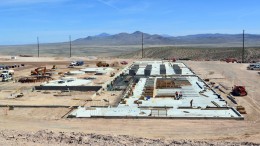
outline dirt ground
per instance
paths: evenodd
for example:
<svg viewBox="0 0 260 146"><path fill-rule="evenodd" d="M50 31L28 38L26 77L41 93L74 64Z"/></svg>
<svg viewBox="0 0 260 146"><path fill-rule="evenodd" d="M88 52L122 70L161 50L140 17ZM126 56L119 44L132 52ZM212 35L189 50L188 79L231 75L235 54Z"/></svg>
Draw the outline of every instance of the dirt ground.
<svg viewBox="0 0 260 146"><path fill-rule="evenodd" d="M260 87L259 76L256 71L250 71L246 70L247 64L230 64L222 62L197 62L187 61L186 64L196 73L203 78L208 78L217 84L222 83L230 89L234 84L247 86L248 96L244 97L236 97L238 104L244 106L246 110L245 120L240 121L234 120L185 120L155 119L69 119L61 118L61 116L67 113L71 109L50 109L46 108L34 109L22 109L16 108L6 114L6 108L0 108L0 145L79 145L83 144L88 145L173 145L260 145L260 93L259 91ZM235 106L228 99L226 99L230 105Z"/></svg>

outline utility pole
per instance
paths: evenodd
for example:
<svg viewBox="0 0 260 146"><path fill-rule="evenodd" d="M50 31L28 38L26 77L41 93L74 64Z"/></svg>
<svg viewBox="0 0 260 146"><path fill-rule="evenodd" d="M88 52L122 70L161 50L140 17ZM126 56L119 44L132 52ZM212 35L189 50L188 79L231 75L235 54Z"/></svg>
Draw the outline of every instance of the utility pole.
<svg viewBox="0 0 260 146"><path fill-rule="evenodd" d="M70 48L70 59L71 57L71 47L72 49L71 40L71 36L69 36Z"/></svg>
<svg viewBox="0 0 260 146"><path fill-rule="evenodd" d="M243 42L242 55L242 63L244 63L244 59L245 45L245 37L244 39L245 35L245 30L243 30Z"/></svg>
<svg viewBox="0 0 260 146"><path fill-rule="evenodd" d="M39 48L40 50L39 41L39 37L37 37L38 50L38 58L39 56Z"/></svg>
<svg viewBox="0 0 260 146"><path fill-rule="evenodd" d="M143 32L142 34L142 58L144 58L144 52L143 43L144 45L143 40Z"/></svg>

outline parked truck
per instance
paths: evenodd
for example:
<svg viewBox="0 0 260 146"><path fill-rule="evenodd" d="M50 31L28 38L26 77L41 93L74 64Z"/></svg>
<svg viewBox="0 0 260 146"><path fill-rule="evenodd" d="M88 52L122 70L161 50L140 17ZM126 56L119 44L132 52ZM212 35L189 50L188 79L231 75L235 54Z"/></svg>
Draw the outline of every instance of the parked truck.
<svg viewBox="0 0 260 146"><path fill-rule="evenodd" d="M247 68L249 70L260 70L260 64L258 63L252 63L254 64L250 64Z"/></svg>
<svg viewBox="0 0 260 146"><path fill-rule="evenodd" d="M80 66L84 65L84 61L72 61L70 64L70 66Z"/></svg>
<svg viewBox="0 0 260 146"><path fill-rule="evenodd" d="M14 74L14 70L3 70L0 76L2 77L2 76L7 74L13 76Z"/></svg>
<svg viewBox="0 0 260 146"><path fill-rule="evenodd" d="M7 82L11 80L13 80L13 79L12 75L8 74L2 74L2 82Z"/></svg>

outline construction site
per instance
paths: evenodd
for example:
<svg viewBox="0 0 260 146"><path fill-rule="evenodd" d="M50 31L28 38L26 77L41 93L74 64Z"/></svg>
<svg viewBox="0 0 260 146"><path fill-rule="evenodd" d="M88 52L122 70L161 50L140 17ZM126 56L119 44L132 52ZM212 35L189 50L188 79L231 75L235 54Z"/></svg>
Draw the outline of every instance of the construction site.
<svg viewBox="0 0 260 146"><path fill-rule="evenodd" d="M112 131L117 135L125 134L138 137L156 138L160 137L169 138L173 136L177 139L191 139L195 140L210 139L219 139L228 136L239 141L245 141L260 142L254 137L259 137L259 120L260 116L259 101L259 88L258 75L247 69L248 64L230 63L215 61L189 61L157 60L142 59L138 61L129 59L87 59L81 58L77 61L65 59L58 60L51 58L46 62L39 60L34 62L22 57L15 60L5 60L1 63L4 64L2 76L0 102L1 116L0 120L1 130L16 130L32 132L44 129L48 129L53 131L80 132L84 129L87 133L108 134ZM157 123L164 125L156 128L152 125ZM140 125L141 130L136 131L133 127ZM185 134L171 133L180 130ZM189 133L191 129L196 135ZM184 126L189 128L183 131ZM228 132L222 129L230 129Z"/></svg>
<svg viewBox="0 0 260 146"><path fill-rule="evenodd" d="M79 118L90 117L102 117L133 118L212 118L243 119L243 116L235 109L229 106L225 100L217 93L213 90L211 86L206 83L194 73L183 63L175 63L167 61L139 61L135 62L127 68L109 84L101 92L109 92L109 94L113 94L113 90L122 91L122 97L118 97L120 101L118 105L114 106L108 104L108 107L80 107L69 115L69 117L75 117ZM121 85L121 88L117 87ZM102 99L106 101L106 98Z"/></svg>

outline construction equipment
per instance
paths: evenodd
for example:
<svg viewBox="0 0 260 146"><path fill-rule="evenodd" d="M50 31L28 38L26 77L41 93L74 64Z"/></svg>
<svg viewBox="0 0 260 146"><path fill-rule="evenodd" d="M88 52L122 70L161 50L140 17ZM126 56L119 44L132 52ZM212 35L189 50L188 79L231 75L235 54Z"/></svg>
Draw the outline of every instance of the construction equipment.
<svg viewBox="0 0 260 146"><path fill-rule="evenodd" d="M57 68L57 66L55 65L53 65L52 70L56 70Z"/></svg>
<svg viewBox="0 0 260 146"><path fill-rule="evenodd" d="M231 94L234 96L246 96L247 94L247 90L246 92L245 86L237 86L235 85L232 90Z"/></svg>
<svg viewBox="0 0 260 146"><path fill-rule="evenodd" d="M31 71L31 75L42 75L43 76L47 74L45 73L52 71L50 69L46 69L46 67L40 67L36 68L36 69Z"/></svg>
<svg viewBox="0 0 260 146"><path fill-rule="evenodd" d="M42 66L44 67L39 67L34 70L31 71L31 76L27 77L23 77L18 80L18 82L24 83L28 83L43 82L48 81L53 79L50 76L52 75L51 70L52 69L46 69L46 67ZM53 68L57 67L54 64Z"/></svg>
<svg viewBox="0 0 260 146"><path fill-rule="evenodd" d="M8 74L3 74L2 77L2 82L7 82L11 80L13 80L13 79L12 75Z"/></svg>
<svg viewBox="0 0 260 146"><path fill-rule="evenodd" d="M99 62L95 65L98 67L109 67L109 64L105 62L100 61L101 62Z"/></svg>

